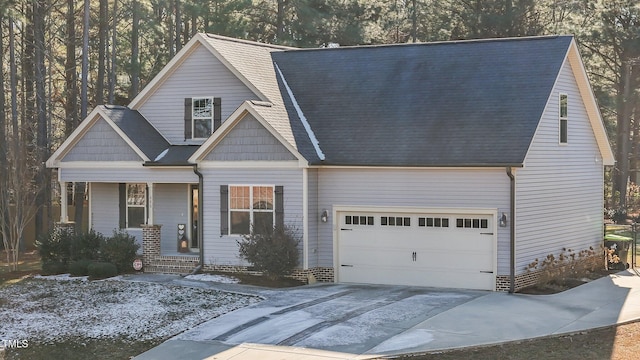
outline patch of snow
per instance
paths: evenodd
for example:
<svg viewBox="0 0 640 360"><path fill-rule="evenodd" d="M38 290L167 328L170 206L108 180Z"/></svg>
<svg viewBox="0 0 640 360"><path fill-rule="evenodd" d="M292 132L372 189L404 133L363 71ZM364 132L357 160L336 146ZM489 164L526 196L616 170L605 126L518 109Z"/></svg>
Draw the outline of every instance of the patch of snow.
<svg viewBox="0 0 640 360"><path fill-rule="evenodd" d="M234 277L230 276L222 275L200 274L195 274L193 275L189 275L185 276L185 279L211 282L231 284L235 284L240 282L240 280Z"/></svg>
<svg viewBox="0 0 640 360"><path fill-rule="evenodd" d="M40 277L3 287L0 296L0 339L35 339L44 343L72 337L100 339L117 337L135 340L163 339L182 332L206 321L239 308L262 301L259 297L243 295L206 289L111 279L107 281L93 281L61 275Z"/></svg>
<svg viewBox="0 0 640 360"><path fill-rule="evenodd" d="M154 162L156 162L160 160L168 153L169 149L168 147L167 149L166 149L159 154L154 160Z"/></svg>
<svg viewBox="0 0 640 360"><path fill-rule="evenodd" d="M56 275L49 275L45 276L41 275L36 275L32 278L37 279L45 280L62 281L86 281L88 280L88 276L80 276L76 277L72 276L69 274L60 274Z"/></svg>

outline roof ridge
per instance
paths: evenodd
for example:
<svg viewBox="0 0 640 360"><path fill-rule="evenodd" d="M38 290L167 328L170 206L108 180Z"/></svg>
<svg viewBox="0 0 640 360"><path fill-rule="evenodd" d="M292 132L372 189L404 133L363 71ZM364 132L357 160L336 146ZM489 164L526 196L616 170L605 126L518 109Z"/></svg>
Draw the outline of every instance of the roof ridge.
<svg viewBox="0 0 640 360"><path fill-rule="evenodd" d="M209 38L221 40L231 42L260 47L264 47L269 48L276 50L295 50L299 48L285 46L281 45L277 45L259 42L250 40L240 39L225 36L216 34L206 33L201 34Z"/></svg>
<svg viewBox="0 0 640 360"><path fill-rule="evenodd" d="M285 51L319 51L344 50L367 49L376 48L399 47L425 46L446 45L466 44L477 43L497 42L520 41L530 41L554 39L558 38L573 37L573 35L540 35L538 36L506 37L502 38L491 38L469 39L448 40L427 42L409 43L377 44L356 45L333 47L303 48L295 48L285 49Z"/></svg>

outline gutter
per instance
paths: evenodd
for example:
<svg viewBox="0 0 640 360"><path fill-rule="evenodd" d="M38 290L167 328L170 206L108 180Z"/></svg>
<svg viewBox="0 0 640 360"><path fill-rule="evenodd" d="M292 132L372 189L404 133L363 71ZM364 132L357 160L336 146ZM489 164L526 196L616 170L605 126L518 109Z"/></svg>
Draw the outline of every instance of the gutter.
<svg viewBox="0 0 640 360"><path fill-rule="evenodd" d="M510 226L510 284L509 293L515 293L515 194L516 196L515 187L515 176L512 167L506 167L506 171L507 175L510 179L510 213L511 221L509 222Z"/></svg>
<svg viewBox="0 0 640 360"><path fill-rule="evenodd" d="M191 271L190 275L196 274L202 269L204 262L203 232L203 192L204 188L203 183L203 174L198 171L197 164L192 164L192 168L194 173L198 176L199 181L198 194L198 225L197 232L198 236L199 256L199 264Z"/></svg>

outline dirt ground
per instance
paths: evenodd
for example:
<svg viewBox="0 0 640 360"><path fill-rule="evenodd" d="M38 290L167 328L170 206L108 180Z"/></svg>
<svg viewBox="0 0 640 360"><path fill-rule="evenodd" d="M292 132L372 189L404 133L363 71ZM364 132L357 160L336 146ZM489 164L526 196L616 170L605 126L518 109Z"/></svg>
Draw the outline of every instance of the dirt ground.
<svg viewBox="0 0 640 360"><path fill-rule="evenodd" d="M602 360L606 359L617 360L634 360L640 358L640 321L626 324L556 337L552 337L507 343L499 345L456 350L422 355L400 357L400 359L423 360L454 360L465 359L488 360L502 359L507 360L527 360L531 359L560 360Z"/></svg>

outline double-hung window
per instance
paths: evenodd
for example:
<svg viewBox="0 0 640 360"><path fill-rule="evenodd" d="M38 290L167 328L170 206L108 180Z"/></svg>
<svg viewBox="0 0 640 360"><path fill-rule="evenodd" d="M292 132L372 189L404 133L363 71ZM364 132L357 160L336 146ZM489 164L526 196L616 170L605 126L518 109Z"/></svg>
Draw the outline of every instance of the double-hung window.
<svg viewBox="0 0 640 360"><path fill-rule="evenodd" d="M207 138L211 135L214 113L214 105L213 98L209 97L203 98L192 98L192 133L193 138Z"/></svg>
<svg viewBox="0 0 640 360"><path fill-rule="evenodd" d="M146 222L146 184L142 183L128 183L126 189L126 228L138 228Z"/></svg>
<svg viewBox="0 0 640 360"><path fill-rule="evenodd" d="M241 185L243 186L229 186L229 218L230 234L248 234L252 232L264 232L273 229L275 216L274 207L274 186L265 185L253 186Z"/></svg>
<svg viewBox="0 0 640 360"><path fill-rule="evenodd" d="M568 94L560 94L559 99L559 144L567 144L568 142Z"/></svg>

